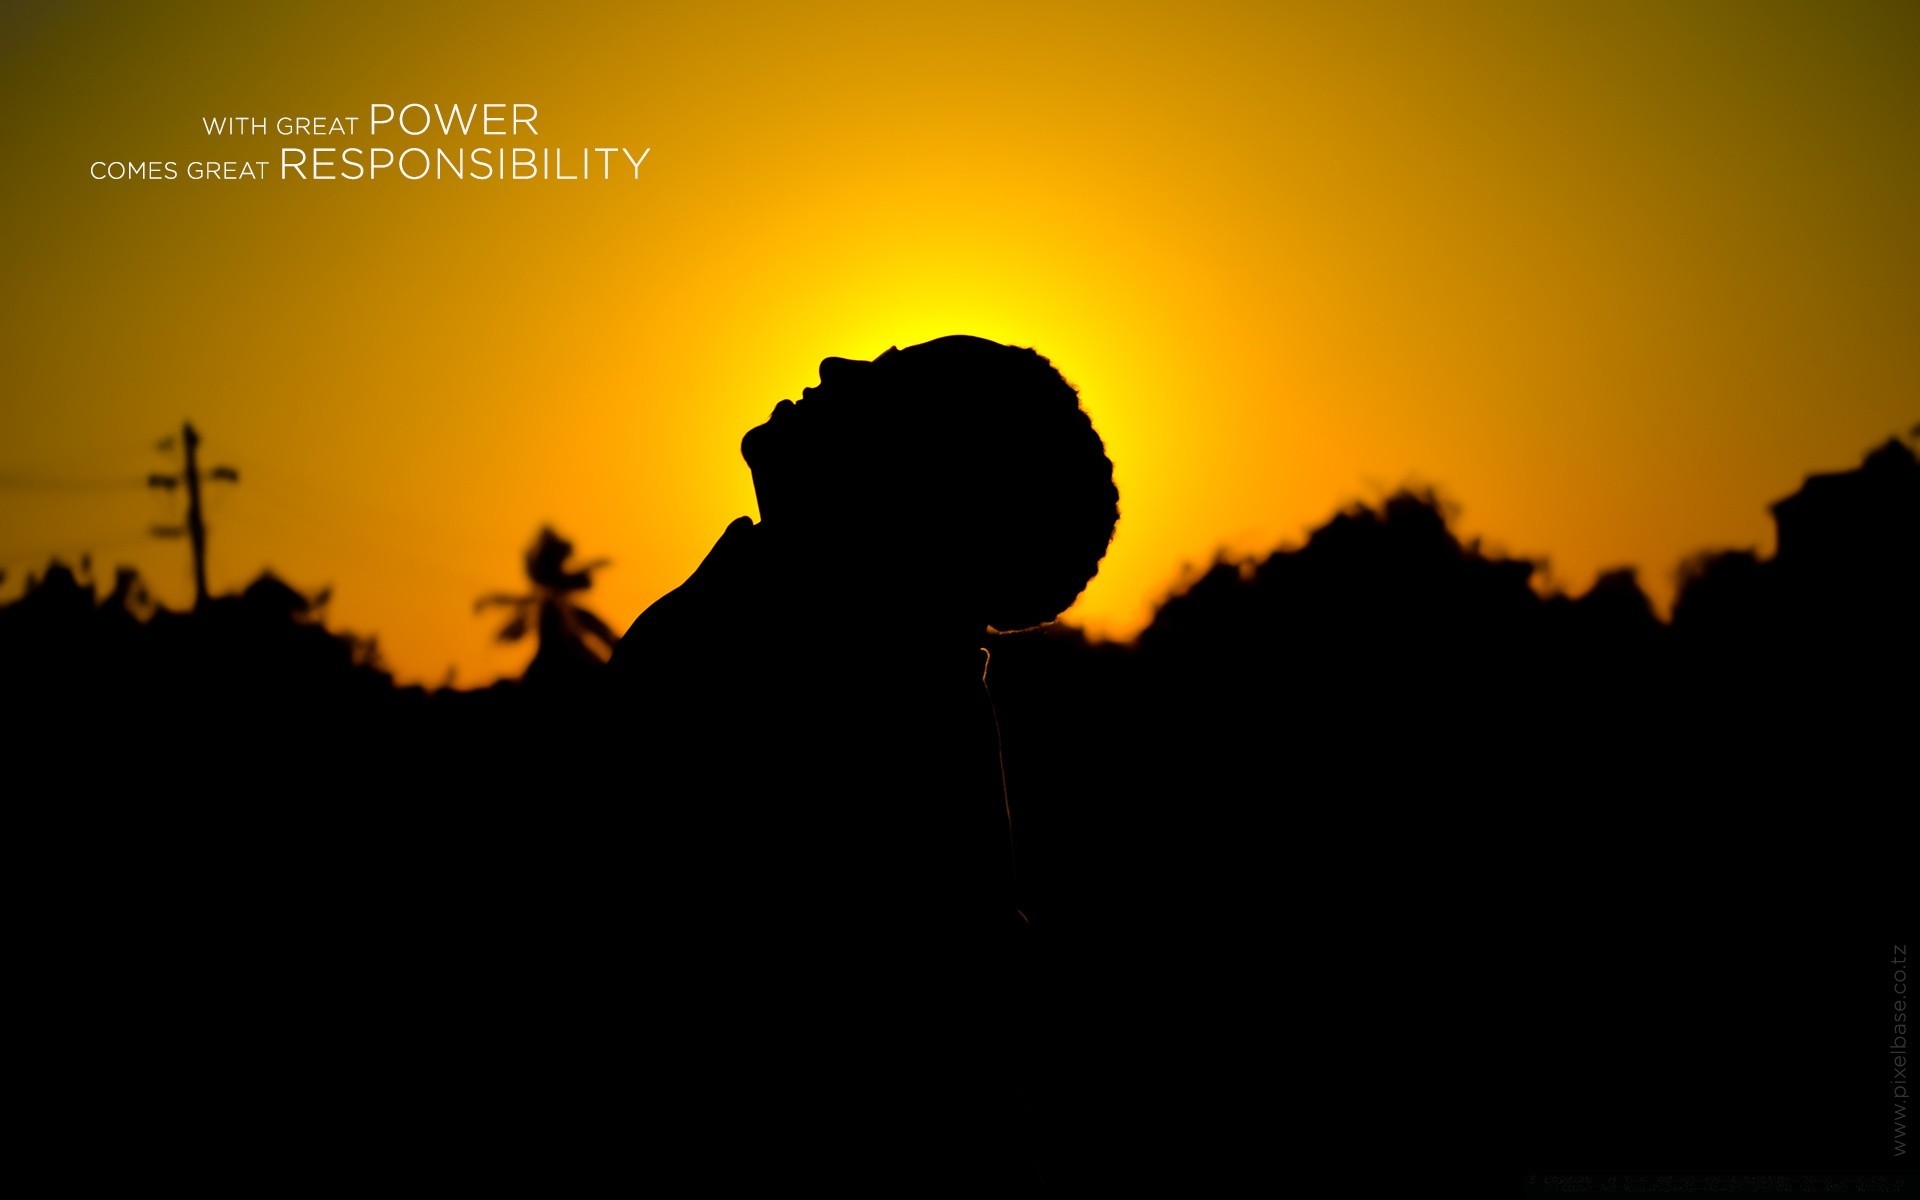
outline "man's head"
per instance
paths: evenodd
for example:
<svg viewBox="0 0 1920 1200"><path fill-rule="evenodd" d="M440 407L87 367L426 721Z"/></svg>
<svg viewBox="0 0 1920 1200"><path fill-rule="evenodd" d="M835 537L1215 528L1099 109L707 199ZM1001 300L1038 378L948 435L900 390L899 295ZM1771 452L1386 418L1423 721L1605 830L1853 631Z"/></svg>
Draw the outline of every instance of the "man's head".
<svg viewBox="0 0 1920 1200"><path fill-rule="evenodd" d="M967 336L953 336L883 353L871 362L829 357L820 364L820 386L805 389L799 402L784 401L742 440L742 452L753 473L763 523L805 545L836 571L858 573L861 586L885 585L892 592L874 599L935 605L975 623L1006 631L1049 622L1071 603L1098 569L1119 517L1111 464L1072 386L1037 352Z"/></svg>

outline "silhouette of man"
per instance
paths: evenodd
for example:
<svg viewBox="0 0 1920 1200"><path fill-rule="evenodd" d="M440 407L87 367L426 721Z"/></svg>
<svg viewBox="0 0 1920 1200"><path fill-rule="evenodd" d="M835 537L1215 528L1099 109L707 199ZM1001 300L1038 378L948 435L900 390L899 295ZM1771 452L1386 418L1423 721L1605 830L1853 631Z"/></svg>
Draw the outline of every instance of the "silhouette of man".
<svg viewBox="0 0 1920 1200"><path fill-rule="evenodd" d="M1010 826L995 717L985 683L987 635L1051 622L1094 576L1118 519L1111 463L1072 386L1036 351L955 335L859 361L828 357L798 402L784 400L742 440L762 520L735 519L688 581L644 611L615 649L611 677L646 759L651 885L661 910L651 945L701 1052L665 1063L710 1122L689 1118L686 1138L715 1126L755 1131L746 1142L839 1174L894 1164L910 1177L997 1178L1019 1166L1008 960L1024 919L1016 909Z"/></svg>

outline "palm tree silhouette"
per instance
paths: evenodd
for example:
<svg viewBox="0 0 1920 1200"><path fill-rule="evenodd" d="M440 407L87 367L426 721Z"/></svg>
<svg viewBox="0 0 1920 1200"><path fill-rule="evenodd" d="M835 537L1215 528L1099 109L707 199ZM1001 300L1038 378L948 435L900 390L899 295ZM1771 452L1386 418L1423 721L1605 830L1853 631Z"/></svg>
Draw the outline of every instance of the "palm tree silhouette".
<svg viewBox="0 0 1920 1200"><path fill-rule="evenodd" d="M475 606L476 614L494 606L510 609L509 621L495 635L500 642L517 642L534 630L539 645L524 677L530 682L575 676L597 669L606 662L618 637L602 619L579 604L579 596L592 586L591 572L610 564L605 558L569 567L575 547L549 527L543 527L525 556L525 569L532 588L525 594L493 593L480 597Z"/></svg>

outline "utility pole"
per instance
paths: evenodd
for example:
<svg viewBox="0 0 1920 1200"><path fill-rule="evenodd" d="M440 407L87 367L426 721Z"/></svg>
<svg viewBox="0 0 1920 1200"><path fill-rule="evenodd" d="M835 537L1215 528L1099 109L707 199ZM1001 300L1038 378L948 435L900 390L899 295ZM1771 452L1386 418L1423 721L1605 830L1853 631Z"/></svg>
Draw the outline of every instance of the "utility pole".
<svg viewBox="0 0 1920 1200"><path fill-rule="evenodd" d="M205 554L206 530L202 511L201 492L202 476L198 466L197 450L201 439L190 421L182 425L181 441L184 453L184 470L179 476L160 473L149 474L148 486L168 490L185 484L189 508L185 526L156 526L151 530L155 536L172 538L184 535L189 538L193 557L196 611L204 608L208 600ZM227 466L216 466L206 477L212 481L238 483L237 469ZM156 448L163 452L172 449L173 438L167 437Z"/></svg>
<svg viewBox="0 0 1920 1200"><path fill-rule="evenodd" d="M183 440L185 460L184 478L188 499L187 529L191 544L193 559L196 611L204 606L208 598L205 565L205 528L201 505L200 480L197 463L198 433L190 423L183 423Z"/></svg>

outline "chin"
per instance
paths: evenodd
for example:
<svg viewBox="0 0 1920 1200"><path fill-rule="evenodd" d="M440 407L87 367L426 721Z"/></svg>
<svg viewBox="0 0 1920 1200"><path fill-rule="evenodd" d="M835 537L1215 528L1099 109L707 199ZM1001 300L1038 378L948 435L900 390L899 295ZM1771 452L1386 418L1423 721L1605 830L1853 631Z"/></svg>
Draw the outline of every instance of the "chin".
<svg viewBox="0 0 1920 1200"><path fill-rule="evenodd" d="M748 430L741 439L740 452L750 469L757 469L767 457L768 443L773 434L769 423L764 423Z"/></svg>

